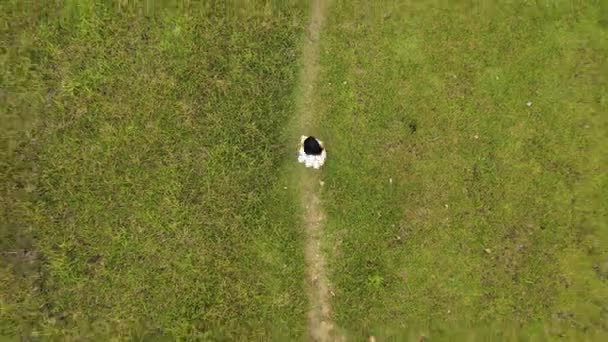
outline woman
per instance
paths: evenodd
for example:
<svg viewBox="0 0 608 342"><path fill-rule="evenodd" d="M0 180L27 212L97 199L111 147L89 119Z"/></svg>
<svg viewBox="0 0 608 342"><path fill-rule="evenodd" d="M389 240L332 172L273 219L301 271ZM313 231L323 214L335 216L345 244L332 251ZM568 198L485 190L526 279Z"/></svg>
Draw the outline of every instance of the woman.
<svg viewBox="0 0 608 342"><path fill-rule="evenodd" d="M323 146L322 142L318 140L312 136L307 137L302 135L301 140L301 144L298 155L298 160L300 163L304 163L307 168L312 167L318 169L324 164L326 157L326 151Z"/></svg>

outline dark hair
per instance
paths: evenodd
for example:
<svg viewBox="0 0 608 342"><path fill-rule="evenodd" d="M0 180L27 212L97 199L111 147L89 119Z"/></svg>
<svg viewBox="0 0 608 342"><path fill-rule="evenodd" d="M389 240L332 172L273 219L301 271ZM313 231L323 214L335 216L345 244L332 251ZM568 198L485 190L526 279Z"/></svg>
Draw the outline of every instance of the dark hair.
<svg viewBox="0 0 608 342"><path fill-rule="evenodd" d="M319 143L313 136L310 136L304 140L304 152L308 155L319 155L323 152L323 148Z"/></svg>

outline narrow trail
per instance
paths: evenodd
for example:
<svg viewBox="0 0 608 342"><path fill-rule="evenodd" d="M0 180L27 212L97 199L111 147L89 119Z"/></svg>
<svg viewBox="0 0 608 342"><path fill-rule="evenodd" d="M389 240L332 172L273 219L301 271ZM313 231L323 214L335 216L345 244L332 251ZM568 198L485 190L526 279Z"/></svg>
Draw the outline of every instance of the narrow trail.
<svg viewBox="0 0 608 342"><path fill-rule="evenodd" d="M319 198L320 184L320 177L318 171L301 167L296 173L303 210L306 235L305 255L308 269L306 282L310 306L308 317L309 334L312 341L332 341L341 340L336 333L332 317L330 302L331 291L325 269L325 260L321 248L322 229L325 217ZM296 101L296 110L297 114L295 128L301 135L312 135L318 129L315 117L315 106L313 98L314 90L319 71L319 41L321 29L325 18L326 0L313 0L310 22L307 31L307 36L303 44L302 57L302 67L299 80L299 95Z"/></svg>

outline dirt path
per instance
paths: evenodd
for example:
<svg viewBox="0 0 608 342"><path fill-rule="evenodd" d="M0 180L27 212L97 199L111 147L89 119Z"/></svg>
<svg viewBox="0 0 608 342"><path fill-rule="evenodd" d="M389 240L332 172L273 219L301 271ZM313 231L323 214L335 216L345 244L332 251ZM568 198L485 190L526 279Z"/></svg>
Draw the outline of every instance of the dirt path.
<svg viewBox="0 0 608 342"><path fill-rule="evenodd" d="M307 236L305 255L308 267L307 278L307 284L310 307L308 318L310 339L314 341L335 341L340 339L336 333L332 319L330 300L331 291L325 270L325 260L321 248L321 234L325 217L319 200L320 178L318 171L301 167L296 174L300 191L302 204L304 211L304 220ZM315 117L315 107L313 99L314 88L319 71L319 38L324 19L327 0L313 0L311 17L302 53L302 68L299 81L300 93L296 103L297 117L296 127L299 134L306 135L314 134L317 128Z"/></svg>

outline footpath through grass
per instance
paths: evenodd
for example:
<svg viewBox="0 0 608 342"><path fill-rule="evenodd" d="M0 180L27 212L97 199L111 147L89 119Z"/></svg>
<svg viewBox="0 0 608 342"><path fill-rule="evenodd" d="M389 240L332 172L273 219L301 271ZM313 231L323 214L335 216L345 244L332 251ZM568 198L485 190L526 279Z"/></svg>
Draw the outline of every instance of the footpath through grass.
<svg viewBox="0 0 608 342"><path fill-rule="evenodd" d="M418 338L422 335L449 340L457 338L542 339L558 337L599 340L608 338L608 141L608 62L608 11L596 1L578 2L563 1L511 2L499 5L492 1L477 5L406 1L335 1L330 9L322 43L320 94L323 107L323 137L330 148L330 160L326 166L324 198L328 216L329 264L335 294L334 305L338 324L353 337L362 338L369 335Z"/></svg>
<svg viewBox="0 0 608 342"><path fill-rule="evenodd" d="M287 156L280 132L293 114L292 94L298 70L298 47L305 20L306 5L293 2L262 6L248 3L231 6L216 4L169 7L105 4L95 1L42 2L3 1L0 5L1 26L0 235L0 336L89 339L128 338L194 338L258 340L273 338L292 340L306 336L306 308L303 249L297 213L298 203L279 181L280 167Z"/></svg>

